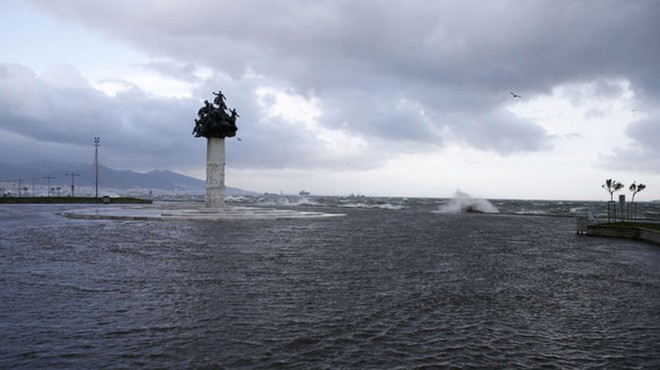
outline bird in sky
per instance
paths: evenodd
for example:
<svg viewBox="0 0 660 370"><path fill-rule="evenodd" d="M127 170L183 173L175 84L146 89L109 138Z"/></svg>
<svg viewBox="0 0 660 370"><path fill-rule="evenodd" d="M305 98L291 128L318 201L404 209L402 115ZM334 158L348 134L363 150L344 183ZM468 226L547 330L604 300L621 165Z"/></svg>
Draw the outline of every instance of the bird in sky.
<svg viewBox="0 0 660 370"><path fill-rule="evenodd" d="M513 98L522 98L522 96L514 93L512 92L509 93L511 94Z"/></svg>

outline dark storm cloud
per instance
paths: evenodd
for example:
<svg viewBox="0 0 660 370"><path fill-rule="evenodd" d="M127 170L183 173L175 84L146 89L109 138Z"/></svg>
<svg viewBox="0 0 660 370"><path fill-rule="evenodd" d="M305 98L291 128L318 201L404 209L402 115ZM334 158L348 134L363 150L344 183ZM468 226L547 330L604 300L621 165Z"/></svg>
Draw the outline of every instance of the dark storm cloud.
<svg viewBox="0 0 660 370"><path fill-rule="evenodd" d="M359 134L369 139L382 140L391 140L395 138L397 142L410 143L415 145L424 144L442 145L442 138L437 130L424 111L421 103L407 99L393 90L387 89L379 90L375 89L369 92L360 90L344 91L341 95L328 94L322 107L323 115L319 120L328 128L343 128L347 133Z"/></svg>
<svg viewBox="0 0 660 370"><path fill-rule="evenodd" d="M87 84L79 83L76 87L54 85L24 66L7 64L0 64L0 142L0 156L5 160L17 161L44 160L51 158L88 161L93 137L101 136L106 156L116 161L112 165L135 169L136 164L148 162L152 165L161 168L169 168L187 163L183 154L196 152L192 142L177 139L185 134L189 134L198 102L193 99L165 99L147 95L136 89L126 91L114 97L110 97L93 89ZM60 80L56 75L58 71L53 71L49 79L53 81ZM46 142L53 152L40 150ZM71 77L69 69L65 77Z"/></svg>
<svg viewBox="0 0 660 370"><path fill-rule="evenodd" d="M649 81L643 77L653 71L652 61L658 60L657 22L660 6L654 2L634 1L602 1L598 2L556 1L510 2L506 1L444 2L410 1L401 2L359 1L310 2L306 1L233 1L218 3L214 1L177 2L165 1L151 7L131 1L104 3L65 0L56 2L38 2L41 6L62 17L75 20L159 55L168 55L180 60L226 69L237 64L241 72L247 67L258 68L260 72L276 73L295 83L298 77L310 76L312 88L335 85L337 75L370 78L375 74L431 83L471 84L499 91L515 86L535 90L551 87L557 80L614 73L636 74L630 77L642 84Z"/></svg>
<svg viewBox="0 0 660 370"><path fill-rule="evenodd" d="M456 135L462 140L475 147L504 154L509 154L546 149L550 146L550 138L544 128L538 125L522 120L507 112L501 111L487 114L487 115L476 117L474 121L470 121L469 116L464 118L460 129L456 130Z"/></svg>
<svg viewBox="0 0 660 370"><path fill-rule="evenodd" d="M169 75L190 73L192 66L208 66L239 81L248 72L263 76L263 83L277 82L304 96L315 96L322 102L324 114L318 122L330 129L341 127L354 135L383 143L389 141L404 151L429 145L441 146L449 140L456 140L478 148L504 154L544 150L550 148L551 136L540 126L503 113L503 106L511 102L510 91L516 91L527 99L565 83L609 81L623 78L631 82L631 89L640 100L656 105L660 94L660 77L656 71L660 61L660 3L648 1L433 1L196 1L192 2L164 1L151 6L132 1L100 2L63 0L56 2L34 1L43 9L65 20L74 21L157 56L167 57L180 63L177 68L167 65L151 65ZM286 141L287 154L269 156L285 166L296 166L296 161L322 157L313 139L298 132L261 127L250 133L263 149ZM265 117L255 108L251 122L261 121ZM643 138L632 137L640 142L639 150L648 151ZM603 94L612 93L606 82L601 86Z"/></svg>

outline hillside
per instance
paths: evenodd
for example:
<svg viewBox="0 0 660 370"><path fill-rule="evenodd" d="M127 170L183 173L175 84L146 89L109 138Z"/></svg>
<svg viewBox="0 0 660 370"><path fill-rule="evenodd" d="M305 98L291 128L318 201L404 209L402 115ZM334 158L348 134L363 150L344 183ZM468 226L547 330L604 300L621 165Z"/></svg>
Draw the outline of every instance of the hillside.
<svg viewBox="0 0 660 370"><path fill-rule="evenodd" d="M61 195L70 194L72 178L71 173L76 174L73 178L76 195L95 194L95 179L93 165L79 162L48 162L42 161L17 164L0 163L0 193L6 193L17 194L19 190L19 178L21 191L30 194L40 195L47 194L49 181L52 192L58 191ZM118 170L100 165L99 170L99 193L128 194L152 193L161 194L204 194L205 181L167 170L155 170L145 173L126 170ZM250 192L235 188L226 187L226 195L242 195Z"/></svg>

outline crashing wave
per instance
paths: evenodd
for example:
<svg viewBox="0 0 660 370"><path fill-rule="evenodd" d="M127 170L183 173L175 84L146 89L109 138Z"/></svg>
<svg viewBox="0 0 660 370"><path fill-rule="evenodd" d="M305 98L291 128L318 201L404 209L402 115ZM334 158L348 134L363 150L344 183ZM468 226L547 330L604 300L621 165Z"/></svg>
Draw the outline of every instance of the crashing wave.
<svg viewBox="0 0 660 370"><path fill-rule="evenodd" d="M439 213L499 213L498 208L489 201L484 199L476 199L471 197L466 193L457 190L452 199L451 198L447 204L440 205L439 209L432 212Z"/></svg>

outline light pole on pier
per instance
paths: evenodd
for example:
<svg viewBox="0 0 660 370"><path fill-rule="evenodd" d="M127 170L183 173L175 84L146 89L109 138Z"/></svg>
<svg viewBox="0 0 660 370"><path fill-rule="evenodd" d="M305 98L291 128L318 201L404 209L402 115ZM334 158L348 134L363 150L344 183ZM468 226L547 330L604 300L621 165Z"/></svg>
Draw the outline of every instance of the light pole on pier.
<svg viewBox="0 0 660 370"><path fill-rule="evenodd" d="M95 153L94 158L95 180L95 197L97 198L99 197L98 193L99 177L99 166L98 153L98 149L100 145L100 137L94 137L94 141Z"/></svg>
<svg viewBox="0 0 660 370"><path fill-rule="evenodd" d="M26 180L31 180L32 182L32 197L35 197L35 181L39 179L38 178L32 177L33 178L29 178Z"/></svg>
<svg viewBox="0 0 660 370"><path fill-rule="evenodd" d="M48 191L47 189L48 197L52 196L51 195L51 191L50 182L51 179L55 179L55 177L53 176L48 175L48 176L42 178L49 180L48 181Z"/></svg>
<svg viewBox="0 0 660 370"><path fill-rule="evenodd" d="M17 179L16 180L18 184L18 196L21 197L22 181L26 179L19 178Z"/></svg>
<svg viewBox="0 0 660 370"><path fill-rule="evenodd" d="M75 197L74 190L75 190L74 179L75 176L79 176L81 175L73 172L71 172L64 175L67 176L71 176L71 191L72 197Z"/></svg>

